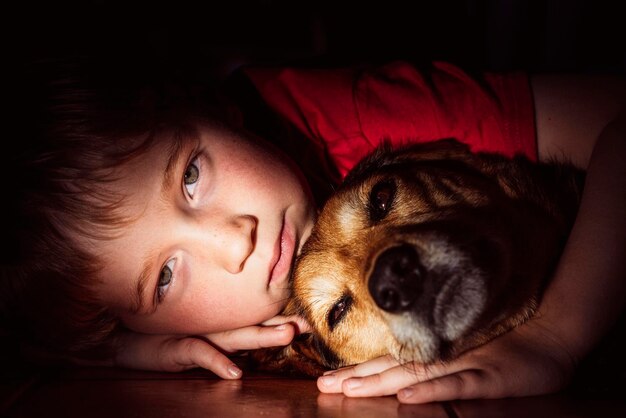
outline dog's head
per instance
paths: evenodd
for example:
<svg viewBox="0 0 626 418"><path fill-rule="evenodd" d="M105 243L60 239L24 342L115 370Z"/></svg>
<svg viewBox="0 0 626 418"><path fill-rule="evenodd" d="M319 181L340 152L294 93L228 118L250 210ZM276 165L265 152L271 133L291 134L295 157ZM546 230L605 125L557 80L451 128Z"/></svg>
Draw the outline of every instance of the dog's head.
<svg viewBox="0 0 626 418"><path fill-rule="evenodd" d="M362 362L389 353L401 360L425 363L451 358L494 337L528 318L536 306L542 285L558 255L574 215L578 190L565 170L552 171L524 159L510 160L492 154L471 154L467 147L452 139L393 151L384 146L359 164L325 205L313 231L297 261L293 284L294 298L290 308L304 315L315 330L307 344L316 346L315 360L331 368ZM557 196L559 188L570 193L563 199Z"/></svg>

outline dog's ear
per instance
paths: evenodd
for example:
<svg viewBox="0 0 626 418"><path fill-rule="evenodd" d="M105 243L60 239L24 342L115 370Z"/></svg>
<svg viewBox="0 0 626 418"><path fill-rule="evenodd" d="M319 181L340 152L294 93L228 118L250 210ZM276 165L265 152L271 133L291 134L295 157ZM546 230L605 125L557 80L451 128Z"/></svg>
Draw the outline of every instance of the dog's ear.
<svg viewBox="0 0 626 418"><path fill-rule="evenodd" d="M279 347L256 350L250 353L251 367L256 370L274 372L299 376L316 377L322 375L328 368L324 366L325 360L323 352L319 349L319 345L315 336L309 332L296 337L291 344L285 347Z"/></svg>

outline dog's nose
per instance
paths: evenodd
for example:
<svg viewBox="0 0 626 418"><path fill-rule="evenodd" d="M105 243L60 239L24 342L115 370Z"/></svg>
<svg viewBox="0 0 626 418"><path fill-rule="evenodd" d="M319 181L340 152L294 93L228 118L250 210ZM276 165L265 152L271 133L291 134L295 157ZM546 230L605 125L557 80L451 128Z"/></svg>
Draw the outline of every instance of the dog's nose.
<svg viewBox="0 0 626 418"><path fill-rule="evenodd" d="M389 312L402 312L410 308L420 292L422 272L418 254L412 246L406 244L385 250L379 255L369 279L368 287L371 295L378 306L382 309Z"/></svg>

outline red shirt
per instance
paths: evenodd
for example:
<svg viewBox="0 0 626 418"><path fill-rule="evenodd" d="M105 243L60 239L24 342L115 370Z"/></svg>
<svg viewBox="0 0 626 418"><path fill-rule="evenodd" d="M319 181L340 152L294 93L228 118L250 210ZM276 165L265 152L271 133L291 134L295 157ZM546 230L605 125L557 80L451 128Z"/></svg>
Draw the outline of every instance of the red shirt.
<svg viewBox="0 0 626 418"><path fill-rule="evenodd" d="M527 75L520 72L501 74L486 73L477 78L448 63L436 62L427 70L421 70L405 62L393 62L384 66L365 70L353 68L339 69L300 69L292 68L270 69L247 69L245 72L269 106L328 152L343 177L355 163L372 150L385 138L397 145L452 137L469 144L473 151L499 152L507 156L521 153L534 160L537 156L533 101Z"/></svg>

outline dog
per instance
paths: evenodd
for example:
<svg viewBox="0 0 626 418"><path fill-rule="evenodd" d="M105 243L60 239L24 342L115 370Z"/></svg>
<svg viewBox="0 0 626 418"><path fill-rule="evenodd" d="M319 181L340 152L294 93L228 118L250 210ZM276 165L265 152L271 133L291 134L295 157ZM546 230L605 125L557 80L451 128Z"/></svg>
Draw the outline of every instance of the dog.
<svg viewBox="0 0 626 418"><path fill-rule="evenodd" d="M311 234L296 261L293 278L293 295L283 314L299 314L307 319L314 331L299 336L288 347L258 350L252 356L255 366L264 370L318 377L325 370L356 364L390 353L401 363L413 361L425 364L453 359L466 351L481 345L526 321L535 311L575 219L586 173L570 164L533 162L522 156L511 158L491 153L474 153L465 145L452 138L394 149L386 143L356 165L322 209Z"/></svg>

